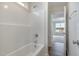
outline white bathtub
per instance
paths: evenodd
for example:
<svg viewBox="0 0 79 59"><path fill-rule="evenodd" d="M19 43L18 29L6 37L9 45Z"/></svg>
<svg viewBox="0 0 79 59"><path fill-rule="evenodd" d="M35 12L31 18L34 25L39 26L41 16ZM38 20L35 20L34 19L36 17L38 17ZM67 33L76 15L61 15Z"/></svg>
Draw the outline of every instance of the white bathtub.
<svg viewBox="0 0 79 59"><path fill-rule="evenodd" d="M7 56L41 56L45 54L43 51L44 51L44 45L42 44L38 44L36 48L34 47L34 43L31 43L29 44L17 49L17 50L11 52L6 55Z"/></svg>
<svg viewBox="0 0 79 59"><path fill-rule="evenodd" d="M36 48L34 48L34 51L29 55L34 56L44 56L45 55L44 50L44 44L38 44Z"/></svg>

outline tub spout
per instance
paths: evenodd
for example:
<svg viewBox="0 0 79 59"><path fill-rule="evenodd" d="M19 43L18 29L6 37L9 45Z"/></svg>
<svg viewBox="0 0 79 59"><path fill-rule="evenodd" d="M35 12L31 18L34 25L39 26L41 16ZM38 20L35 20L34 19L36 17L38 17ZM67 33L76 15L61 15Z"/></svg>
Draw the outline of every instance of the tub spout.
<svg viewBox="0 0 79 59"><path fill-rule="evenodd" d="M37 45L35 43L34 48L37 48Z"/></svg>

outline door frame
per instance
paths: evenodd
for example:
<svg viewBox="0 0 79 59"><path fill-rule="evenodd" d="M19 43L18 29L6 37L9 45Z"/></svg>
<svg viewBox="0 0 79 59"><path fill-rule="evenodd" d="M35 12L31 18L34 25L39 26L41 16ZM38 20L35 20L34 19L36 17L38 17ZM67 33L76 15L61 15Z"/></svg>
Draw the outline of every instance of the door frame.
<svg viewBox="0 0 79 59"><path fill-rule="evenodd" d="M67 36L67 29L66 31L67 27L67 25L66 27L67 23L66 13L67 9L65 5L64 7L64 14L65 26L65 34L64 32L65 36L64 48L64 56L66 56L67 48L66 48Z"/></svg>

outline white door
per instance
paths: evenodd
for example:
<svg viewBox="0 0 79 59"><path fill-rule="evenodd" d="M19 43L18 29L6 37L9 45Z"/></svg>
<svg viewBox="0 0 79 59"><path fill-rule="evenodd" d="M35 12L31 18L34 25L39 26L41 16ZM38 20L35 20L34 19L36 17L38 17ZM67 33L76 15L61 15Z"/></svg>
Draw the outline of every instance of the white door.
<svg viewBox="0 0 79 59"><path fill-rule="evenodd" d="M69 55L72 56L79 56L79 6L78 8L79 4L79 3L75 3L77 2L73 3L69 3Z"/></svg>

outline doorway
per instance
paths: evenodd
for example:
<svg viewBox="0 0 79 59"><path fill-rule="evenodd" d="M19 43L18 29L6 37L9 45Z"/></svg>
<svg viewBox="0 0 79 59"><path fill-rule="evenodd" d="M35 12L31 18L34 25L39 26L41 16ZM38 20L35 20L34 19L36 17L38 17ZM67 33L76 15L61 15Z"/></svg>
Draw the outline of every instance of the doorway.
<svg viewBox="0 0 79 59"><path fill-rule="evenodd" d="M48 6L48 14L49 12L48 17L48 29L49 27L48 32L48 51L50 56L66 56L66 3L62 2L52 2L50 3L49 1Z"/></svg>

